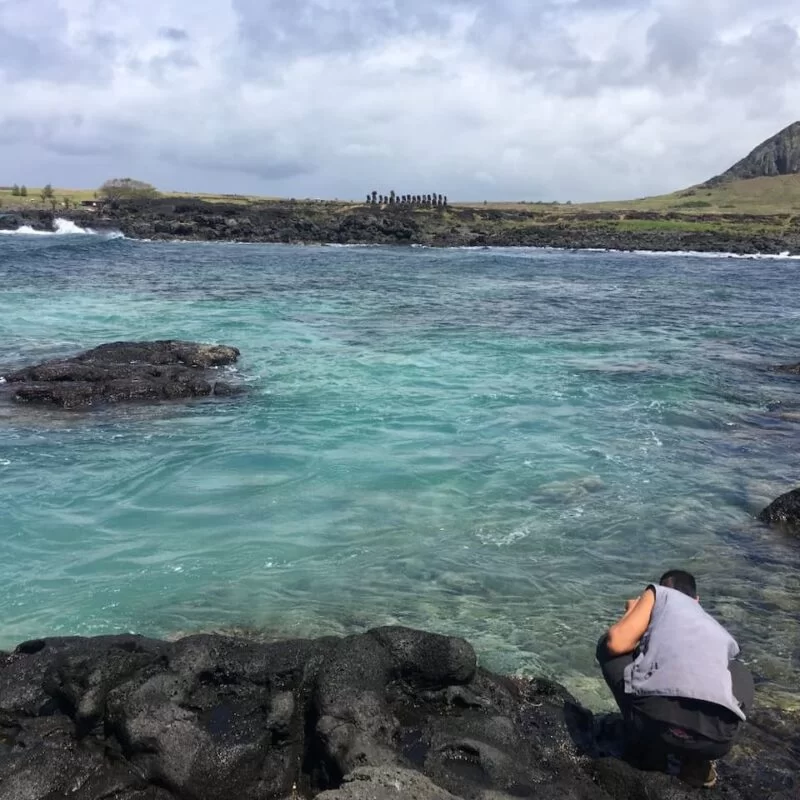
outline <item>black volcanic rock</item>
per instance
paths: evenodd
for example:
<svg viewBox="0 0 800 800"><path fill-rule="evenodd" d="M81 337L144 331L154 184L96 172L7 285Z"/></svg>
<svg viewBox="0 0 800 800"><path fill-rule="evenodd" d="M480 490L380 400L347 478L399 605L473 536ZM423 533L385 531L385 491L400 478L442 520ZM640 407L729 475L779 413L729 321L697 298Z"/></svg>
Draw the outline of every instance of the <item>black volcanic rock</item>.
<svg viewBox="0 0 800 800"><path fill-rule="evenodd" d="M228 396L237 392L239 387L219 380L212 368L235 363L241 353L234 347L169 340L148 342L120 342L105 344L68 359L53 360L4 374L3 388L16 402L37 405L53 405L67 409L82 409L123 402L170 400L214 395Z"/></svg>
<svg viewBox="0 0 800 800"><path fill-rule="evenodd" d="M768 524L774 524L783 526L800 531L800 489L794 489L779 497L759 514L759 520Z"/></svg>
<svg viewBox="0 0 800 800"><path fill-rule="evenodd" d="M707 185L712 186L735 180L796 174L800 172L800 121L793 123L775 135L758 145L751 153L724 172L708 181Z"/></svg>
<svg viewBox="0 0 800 800"><path fill-rule="evenodd" d="M217 635L196 635L171 643L134 636L37 640L20 645L13 654L0 654L0 800L277 800L322 795L323 800L406 800L511 800L687 800L700 795L666 774L642 773L616 757L620 749L618 717L594 717L557 684L548 681L504 678L479 669L474 651L465 641L391 626L353 637L262 643ZM796 800L800 770L800 726L794 718L761 711L746 725L740 747L720 764L721 782L714 795L725 800Z"/></svg>
<svg viewBox="0 0 800 800"><path fill-rule="evenodd" d="M462 246L529 246L626 250L730 252L741 254L800 252L800 226L775 225L776 217L767 215L685 214L626 210L624 223L639 219L653 221L654 228L621 228L620 212L592 209L565 211L559 208L539 209L535 204L525 208L457 207L418 209L403 205L383 207L335 202L254 201L245 203L210 202L188 197L165 197L95 210L71 209L67 216L79 226L96 230L121 231L126 237L159 241L180 240L219 242L389 245ZM0 230L28 225L41 230L53 230L56 215L50 211L22 208L0 217ZM658 225L663 220L688 223L687 228ZM703 222L707 229L698 229L694 224Z"/></svg>

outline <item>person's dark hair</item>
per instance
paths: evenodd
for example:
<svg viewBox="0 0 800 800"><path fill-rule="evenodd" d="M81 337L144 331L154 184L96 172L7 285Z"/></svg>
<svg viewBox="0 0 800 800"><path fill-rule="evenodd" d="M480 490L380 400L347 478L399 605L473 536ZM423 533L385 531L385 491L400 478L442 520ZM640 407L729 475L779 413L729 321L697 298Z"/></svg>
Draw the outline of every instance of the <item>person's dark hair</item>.
<svg viewBox="0 0 800 800"><path fill-rule="evenodd" d="M695 579L690 573L680 570L671 570L663 574L660 580L660 585L677 590L695 599L697 598L697 587Z"/></svg>

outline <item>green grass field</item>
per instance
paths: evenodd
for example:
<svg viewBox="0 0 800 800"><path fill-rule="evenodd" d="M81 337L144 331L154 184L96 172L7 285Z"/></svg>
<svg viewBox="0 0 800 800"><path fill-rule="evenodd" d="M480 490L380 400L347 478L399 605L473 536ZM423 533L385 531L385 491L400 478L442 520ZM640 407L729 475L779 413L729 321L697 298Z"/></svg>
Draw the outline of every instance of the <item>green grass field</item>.
<svg viewBox="0 0 800 800"><path fill-rule="evenodd" d="M658 212L681 211L692 213L781 214L800 212L800 174L758 178L735 181L711 188L699 186L670 194L626 202L610 202L590 204L584 208L595 208L649 210Z"/></svg>
<svg viewBox="0 0 800 800"><path fill-rule="evenodd" d="M650 211L658 213L678 213L690 215L711 214L782 215L800 213L800 174L736 181L713 188L697 186L669 194L633 200L609 201L586 203L482 203L476 202L453 203L457 207L485 207L503 210L526 210L552 213L555 208L565 216L581 212L602 211L619 211L622 215L626 211Z"/></svg>
<svg viewBox="0 0 800 800"><path fill-rule="evenodd" d="M11 189L7 187L0 187L0 207L9 207L7 206L38 208L50 207L50 201L44 202L41 197L42 187L29 187L27 197L16 196L12 195ZM72 204L76 205L85 200L92 200L95 195L95 190L66 189L54 187L54 199L60 207L64 207L66 198Z"/></svg>
<svg viewBox="0 0 800 800"><path fill-rule="evenodd" d="M189 197L198 198L208 202L222 202L240 204L275 201L282 198L244 195L177 192L160 192L163 197ZM5 207L12 205L21 207L40 208L51 208L51 201L43 201L41 195L42 187L28 187L27 197L14 196L9 187L0 187L0 206ZM66 200L71 205L77 205L84 201L94 200L99 197L97 190L53 187L54 197L58 207L62 208L66 207Z"/></svg>
<svg viewBox="0 0 800 800"><path fill-rule="evenodd" d="M597 213L616 213L622 221L628 212L651 212L662 215L673 214L690 217L710 215L772 215L785 217L784 224L800 212L800 174L737 181L711 188L700 186L664 195L627 201L612 201L585 203L493 202L454 202L450 205L456 209L468 208L528 212L534 217L542 215L557 215L566 220L575 215ZM283 198L245 195L205 193L163 192L164 197L192 197L211 202L243 204L281 202ZM29 187L27 197L12 196L10 188L0 188L0 207L51 208L52 202L41 200L41 187ZM96 198L96 190L54 187L54 198L57 210ZM362 205L361 201L299 201L301 203L321 203L343 209Z"/></svg>

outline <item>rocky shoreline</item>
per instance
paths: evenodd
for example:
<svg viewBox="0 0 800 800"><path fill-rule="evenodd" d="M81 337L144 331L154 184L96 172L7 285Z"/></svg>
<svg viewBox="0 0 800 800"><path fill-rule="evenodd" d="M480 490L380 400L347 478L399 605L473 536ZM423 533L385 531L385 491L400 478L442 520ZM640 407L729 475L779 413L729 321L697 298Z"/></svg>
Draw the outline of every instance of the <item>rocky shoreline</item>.
<svg viewBox="0 0 800 800"><path fill-rule="evenodd" d="M618 717L593 715L556 683L498 676L481 668L473 648L465 640L390 626L350 637L264 643L218 635L194 635L171 643L135 636L43 639L22 644L12 653L0 654L0 800L259 800L310 797L337 800L412 798L419 800L510 800L515 797L554 800L681 800L700 794L667 774L641 772L620 759ZM763 708L752 715L734 752L720 765L721 782L714 795L729 800L791 800L800 788L800 719Z"/></svg>
<svg viewBox="0 0 800 800"><path fill-rule="evenodd" d="M11 208L0 217L0 230L13 230L25 224L40 230L52 230L55 217L66 218L85 228L120 231L130 238L160 241L185 241L320 244L419 245L436 247L525 246L583 249L722 252L738 254L800 254L800 226L797 221L771 216L666 214L650 212L624 212L516 209L449 207L426 209L408 207L284 201L257 203L213 203L191 198L170 198L118 206L57 212Z"/></svg>
<svg viewBox="0 0 800 800"><path fill-rule="evenodd" d="M10 653L0 653L0 800L296 800L317 797L327 800L374 800L412 798L420 800L508 800L686 800L704 794L681 784L675 776L641 771L622 760L619 721L614 715L594 715L555 681L499 676L481 668L475 651L465 640L391 626L350 637L266 642L216 634L194 635L170 642L130 635L89 638L48 638L23 643ZM237 348L176 341L110 343L70 358L4 373L3 392L24 392L19 400L81 408L94 402L149 400L228 394L208 371L237 361ZM796 800L800 791L800 713L757 706L733 752L720 766L721 782L712 795L727 800ZM759 516L764 522L800 531L800 489L781 496ZM792 380L799 366L790 364L772 368Z"/></svg>

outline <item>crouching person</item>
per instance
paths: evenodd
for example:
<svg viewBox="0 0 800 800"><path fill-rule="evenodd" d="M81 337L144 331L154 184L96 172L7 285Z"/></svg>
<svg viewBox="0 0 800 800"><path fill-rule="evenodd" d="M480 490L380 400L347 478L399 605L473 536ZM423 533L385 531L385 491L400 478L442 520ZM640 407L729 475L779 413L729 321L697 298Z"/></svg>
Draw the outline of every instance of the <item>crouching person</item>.
<svg viewBox="0 0 800 800"><path fill-rule="evenodd" d="M666 769L670 755L681 759L680 778L694 787L713 787L717 780L715 761L729 753L739 728L752 706L754 694L753 679L743 665L735 660L739 653L738 645L729 632L701 607L694 578L689 573L675 570L662 575L659 585L650 584L640 597L627 602L625 615L609 629L598 644L597 655L604 677L615 697L624 718L628 757L645 769Z"/></svg>

